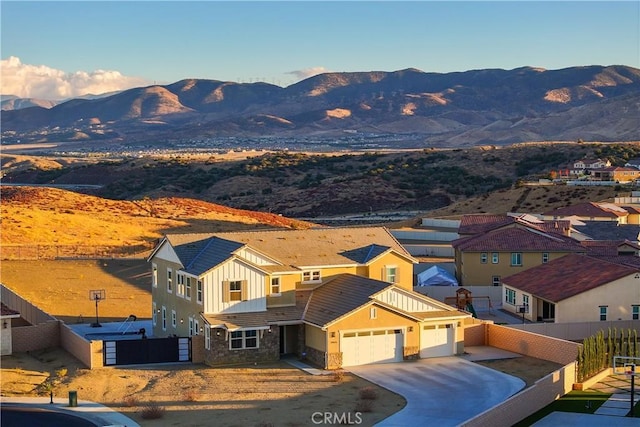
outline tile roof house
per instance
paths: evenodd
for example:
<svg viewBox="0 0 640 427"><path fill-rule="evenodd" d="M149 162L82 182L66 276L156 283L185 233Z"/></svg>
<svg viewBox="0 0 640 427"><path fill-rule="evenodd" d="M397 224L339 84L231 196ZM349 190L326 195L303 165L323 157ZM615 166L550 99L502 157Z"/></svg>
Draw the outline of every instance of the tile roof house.
<svg viewBox="0 0 640 427"><path fill-rule="evenodd" d="M632 167L638 169L640 169L640 157L638 157L636 158L630 159L626 162L624 166L627 167Z"/></svg>
<svg viewBox="0 0 640 427"><path fill-rule="evenodd" d="M606 203L587 202L543 212L542 217L547 220L558 219L573 218L584 221L610 221L625 225L627 221L628 211L611 203Z"/></svg>
<svg viewBox="0 0 640 427"><path fill-rule="evenodd" d="M597 169L592 171L592 180L607 181L611 181L621 183L626 183L634 181L640 177L640 170L634 167L606 167L608 168Z"/></svg>
<svg viewBox="0 0 640 427"><path fill-rule="evenodd" d="M640 268L610 262L586 255L570 254L550 262L507 277L503 278L503 308L514 313L520 313L519 307L526 307L524 315L530 320L560 323L617 320L638 320L640 315Z"/></svg>
<svg viewBox="0 0 640 427"><path fill-rule="evenodd" d="M517 225L521 225L551 233L569 236L571 231L571 221L565 220L543 220L529 214L509 214L505 215L497 214L471 214L462 216L458 230L458 234L462 237L482 233L500 228Z"/></svg>
<svg viewBox="0 0 640 427"><path fill-rule="evenodd" d="M574 225L574 228L592 240L614 240L618 241L623 240L627 240L631 242L640 242L640 226L637 224L618 224L617 222L609 221L583 221L582 224L578 224Z"/></svg>
<svg viewBox="0 0 640 427"><path fill-rule="evenodd" d="M462 330L459 320L471 316L412 291L414 259L384 227L366 228L322 228L303 230L279 230L224 233L167 235L159 244L150 257L152 272L153 335L161 337L171 335L188 336L204 334L205 362L210 365L277 360L281 354L298 354L325 368L335 368L348 365L459 353L462 345Z"/></svg>
<svg viewBox="0 0 640 427"><path fill-rule="evenodd" d="M459 238L452 243L455 253L456 277L461 286L500 286L502 278L523 270L542 264L571 253L583 253L587 250L575 240L565 235L547 232L539 226L518 223L513 226L499 228L467 237Z"/></svg>

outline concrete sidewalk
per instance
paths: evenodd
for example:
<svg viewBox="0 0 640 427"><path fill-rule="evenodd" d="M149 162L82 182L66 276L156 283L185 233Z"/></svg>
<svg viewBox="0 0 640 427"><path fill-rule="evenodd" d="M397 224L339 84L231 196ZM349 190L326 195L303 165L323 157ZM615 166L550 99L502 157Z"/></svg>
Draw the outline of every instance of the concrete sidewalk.
<svg viewBox="0 0 640 427"><path fill-rule="evenodd" d="M50 403L50 398L36 397L21 398L19 397L0 397L0 405L5 406L17 406L46 409L46 410L60 412L76 416L88 420L102 426L115 426L140 427L139 424L122 414L108 407L94 402L82 400L77 401L78 406L74 407L68 407L69 400L61 398L53 398L53 404Z"/></svg>

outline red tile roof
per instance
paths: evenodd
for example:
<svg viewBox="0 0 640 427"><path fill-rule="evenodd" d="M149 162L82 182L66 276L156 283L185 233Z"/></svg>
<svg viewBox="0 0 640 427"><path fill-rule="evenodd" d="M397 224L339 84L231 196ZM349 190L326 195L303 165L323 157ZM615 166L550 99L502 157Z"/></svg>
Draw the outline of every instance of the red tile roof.
<svg viewBox="0 0 640 427"><path fill-rule="evenodd" d="M456 249L462 251L476 252L489 251L508 251L529 252L533 251L556 252L574 252L581 253L587 251L577 241L569 237L546 233L529 228L521 227L512 227L508 228L500 229L477 235L458 239L452 242L452 246Z"/></svg>
<svg viewBox="0 0 640 427"><path fill-rule="evenodd" d="M471 234L476 234L488 231L505 225L515 223L515 218L507 215L483 214L471 214L469 215L464 215L461 220L457 233L466 235Z"/></svg>
<svg viewBox="0 0 640 427"><path fill-rule="evenodd" d="M586 202L580 204L559 208L543 213L544 216L565 217L571 216L588 217L601 217L616 218L628 215L628 212L624 212L607 208L593 202Z"/></svg>
<svg viewBox="0 0 640 427"><path fill-rule="evenodd" d="M507 286L515 288L551 302L558 302L630 275L640 273L640 269L624 265L616 264L585 255L569 254L545 264L532 268L502 279L503 283Z"/></svg>

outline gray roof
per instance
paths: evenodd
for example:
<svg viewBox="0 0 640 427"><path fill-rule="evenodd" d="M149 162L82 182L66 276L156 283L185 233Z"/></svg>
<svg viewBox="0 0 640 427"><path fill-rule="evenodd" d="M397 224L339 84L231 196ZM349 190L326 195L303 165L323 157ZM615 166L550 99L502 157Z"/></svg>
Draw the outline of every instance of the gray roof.
<svg viewBox="0 0 640 427"><path fill-rule="evenodd" d="M334 321L352 311L369 302L372 295L388 287L394 286L389 283L350 274L343 274L338 276L334 279L314 290L308 302L306 311L304 315L304 320L315 325L322 326Z"/></svg>
<svg viewBox="0 0 640 427"><path fill-rule="evenodd" d="M184 266L184 272L198 276L223 262L232 256L233 252L244 246L244 244L219 238L218 237L199 234L182 234L178 235L168 235L167 238Z"/></svg>
<svg viewBox="0 0 640 427"><path fill-rule="evenodd" d="M574 225L574 228L594 240L613 240L622 241L627 240L633 242L639 242L640 225L634 224L619 224L613 221L582 221L585 225Z"/></svg>

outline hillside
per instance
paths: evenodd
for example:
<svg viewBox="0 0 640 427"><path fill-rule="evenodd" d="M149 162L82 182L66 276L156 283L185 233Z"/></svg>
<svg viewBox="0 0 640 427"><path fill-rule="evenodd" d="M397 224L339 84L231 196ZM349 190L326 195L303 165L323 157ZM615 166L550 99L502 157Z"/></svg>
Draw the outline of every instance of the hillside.
<svg viewBox="0 0 640 427"><path fill-rule="evenodd" d="M433 211L461 201L515 188L520 181L536 181L554 169L566 168L568 163L583 158L607 158L615 165L624 165L627 159L640 156L640 143L608 144L566 143L562 144L522 144L506 147L486 146L468 149L322 154L291 152L256 152L250 157L231 160L212 155L182 155L174 154L106 159L63 157L30 157L1 154L5 182L54 185L90 184L103 187L85 191L97 196L115 200L132 200L178 198L196 199L240 209L278 214L291 218L309 218L337 215L395 211ZM569 204L573 196L550 196L522 208L541 209ZM479 208L487 212L497 209L497 205L491 204ZM615 188L600 197L609 198L616 191L629 191ZM597 197L600 190L584 189ZM501 206L500 210L511 210L515 202L508 206Z"/></svg>
<svg viewBox="0 0 640 427"><path fill-rule="evenodd" d="M414 69L386 72L330 73L315 76L285 88L265 83L243 84L213 80L189 79L162 86L135 88L99 99L74 99L49 108L35 107L4 112L1 118L3 141L20 143L73 140L127 142L147 142L157 146L172 141L226 137L246 138L271 136L334 139L348 132L366 139L381 135L395 135L394 147L465 147L480 144L508 144L517 142L558 140L615 141L640 140L640 129L634 125L640 115L640 69L624 66L590 66L551 70L527 67L510 70L490 69L451 73L427 73Z"/></svg>
<svg viewBox="0 0 640 427"><path fill-rule="evenodd" d="M116 201L60 189L25 187L2 187L2 198L0 226L2 230L0 242L6 255L10 245L76 245L99 246L133 246L148 247L166 232L212 232L244 229L281 227L286 228L307 227L311 225L272 214L239 210L197 200L184 198L168 198Z"/></svg>

